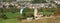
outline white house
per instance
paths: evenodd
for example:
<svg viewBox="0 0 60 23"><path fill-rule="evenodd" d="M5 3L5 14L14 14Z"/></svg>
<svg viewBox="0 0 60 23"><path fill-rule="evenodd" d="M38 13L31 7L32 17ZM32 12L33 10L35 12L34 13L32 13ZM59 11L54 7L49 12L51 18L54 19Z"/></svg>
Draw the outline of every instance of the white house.
<svg viewBox="0 0 60 23"><path fill-rule="evenodd" d="M3 2L3 0L0 0L0 2Z"/></svg>
<svg viewBox="0 0 60 23"><path fill-rule="evenodd" d="M46 0L46 2L51 2L52 1L58 4L60 4L60 0Z"/></svg>
<svg viewBox="0 0 60 23"><path fill-rule="evenodd" d="M36 7L34 8L49 8L47 7L51 4L49 3L40 3L38 4L30 4L26 6L30 8Z"/></svg>
<svg viewBox="0 0 60 23"><path fill-rule="evenodd" d="M54 1L55 3L60 4L60 1Z"/></svg>
<svg viewBox="0 0 60 23"><path fill-rule="evenodd" d="M34 1L32 0L16 0L17 2L28 1Z"/></svg>

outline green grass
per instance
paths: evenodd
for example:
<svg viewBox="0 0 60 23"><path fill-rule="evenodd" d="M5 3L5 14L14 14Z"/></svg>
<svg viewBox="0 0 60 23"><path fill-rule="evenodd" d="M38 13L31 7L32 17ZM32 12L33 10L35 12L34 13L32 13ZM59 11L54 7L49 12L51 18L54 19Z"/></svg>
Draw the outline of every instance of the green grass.
<svg viewBox="0 0 60 23"><path fill-rule="evenodd" d="M13 19L11 18L15 18L21 15L19 12L14 13L8 12L9 13L5 13L7 17ZM44 15L48 15L54 13L52 12L42 12ZM30 12L31 13L34 14L34 12ZM24 13L30 13L28 12L26 12Z"/></svg>
<svg viewBox="0 0 60 23"><path fill-rule="evenodd" d="M7 12L9 13L5 13L8 18L15 18L21 15L19 12L15 13Z"/></svg>
<svg viewBox="0 0 60 23"><path fill-rule="evenodd" d="M3 20L5 19L0 19L0 23L17 23L19 21L16 19L9 19Z"/></svg>
<svg viewBox="0 0 60 23"><path fill-rule="evenodd" d="M44 15L48 15L54 13L52 12L43 12Z"/></svg>
<svg viewBox="0 0 60 23"><path fill-rule="evenodd" d="M7 12L9 13L5 13L8 18L8 19L5 20L5 19L0 18L0 23L17 23L18 22L17 17L21 15L20 14L19 12L15 13ZM0 12L0 14L1 14L1 13Z"/></svg>
<svg viewBox="0 0 60 23"><path fill-rule="evenodd" d="M6 16L10 19L3 20L5 19L0 19L0 23L17 23L18 21L16 17L17 17L21 15L19 12L14 13L8 12L4 14L6 14ZM51 14L53 12L44 12L45 16L47 14ZM28 11L27 13L29 13ZM25 13L26 13L26 12L25 11ZM33 13L33 12L32 11L32 13ZM0 12L0 14L1 14L1 13Z"/></svg>
<svg viewBox="0 0 60 23"><path fill-rule="evenodd" d="M45 15L49 15L53 13L54 12L38 12L44 14Z"/></svg>

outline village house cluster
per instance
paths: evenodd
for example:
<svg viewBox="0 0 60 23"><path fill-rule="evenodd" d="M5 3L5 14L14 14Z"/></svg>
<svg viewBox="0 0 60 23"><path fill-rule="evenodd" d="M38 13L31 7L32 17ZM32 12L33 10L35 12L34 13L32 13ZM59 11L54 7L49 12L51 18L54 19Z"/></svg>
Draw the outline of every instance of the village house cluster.
<svg viewBox="0 0 60 23"><path fill-rule="evenodd" d="M60 0L46 0L47 3L39 3L33 4L30 2L34 0L16 0L16 2L0 2L0 8L4 8L2 7L5 6L5 8L9 8L9 5L15 6L17 8L21 8L23 6L30 8L35 8L33 7L38 8L57 8L56 2L58 4L60 4ZM20 2L24 1L24 3L17 3L17 1L21 1ZM56 3L51 3L51 1L55 2Z"/></svg>

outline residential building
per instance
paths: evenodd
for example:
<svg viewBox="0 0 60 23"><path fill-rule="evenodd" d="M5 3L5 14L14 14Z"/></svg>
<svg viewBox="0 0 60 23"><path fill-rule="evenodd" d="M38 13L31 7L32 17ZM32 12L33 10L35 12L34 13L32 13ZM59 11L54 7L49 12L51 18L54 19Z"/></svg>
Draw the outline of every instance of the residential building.
<svg viewBox="0 0 60 23"><path fill-rule="evenodd" d="M15 0L18 2L23 2L21 1L26 2L30 2L34 0Z"/></svg>
<svg viewBox="0 0 60 23"><path fill-rule="evenodd" d="M38 4L30 4L26 6L29 8L57 8L57 5L56 5L52 3L42 3Z"/></svg>
<svg viewBox="0 0 60 23"><path fill-rule="evenodd" d="M51 2L49 3L55 2L56 4L60 4L60 0L46 0L46 2Z"/></svg>
<svg viewBox="0 0 60 23"><path fill-rule="evenodd" d="M0 0L0 2L3 2L3 0Z"/></svg>

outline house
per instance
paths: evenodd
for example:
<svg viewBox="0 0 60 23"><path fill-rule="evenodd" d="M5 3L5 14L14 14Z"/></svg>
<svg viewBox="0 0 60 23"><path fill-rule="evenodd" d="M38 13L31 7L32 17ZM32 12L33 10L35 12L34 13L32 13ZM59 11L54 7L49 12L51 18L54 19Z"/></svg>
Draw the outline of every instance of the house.
<svg viewBox="0 0 60 23"><path fill-rule="evenodd" d="M26 2L28 2L26 1L30 2L34 0L16 0L16 2L23 2L21 1Z"/></svg>
<svg viewBox="0 0 60 23"><path fill-rule="evenodd" d="M60 4L60 1L58 0L59 1L54 1L55 3Z"/></svg>
<svg viewBox="0 0 60 23"><path fill-rule="evenodd" d="M0 8L2 8L3 7L1 1L0 4Z"/></svg>
<svg viewBox="0 0 60 23"><path fill-rule="evenodd" d="M28 4L27 7L30 8L57 8L57 5L56 5L52 3L38 3L40 4L36 3L38 4Z"/></svg>
<svg viewBox="0 0 60 23"><path fill-rule="evenodd" d="M36 3L38 4L30 4L26 6L29 8L49 8L50 3L38 3L40 4Z"/></svg>
<svg viewBox="0 0 60 23"><path fill-rule="evenodd" d="M51 2L52 4L52 1L56 3L56 4L60 4L60 0L46 0L46 2Z"/></svg>
<svg viewBox="0 0 60 23"><path fill-rule="evenodd" d="M0 2L3 2L3 0L0 0Z"/></svg>
<svg viewBox="0 0 60 23"><path fill-rule="evenodd" d="M46 0L46 2L50 2L52 0Z"/></svg>

